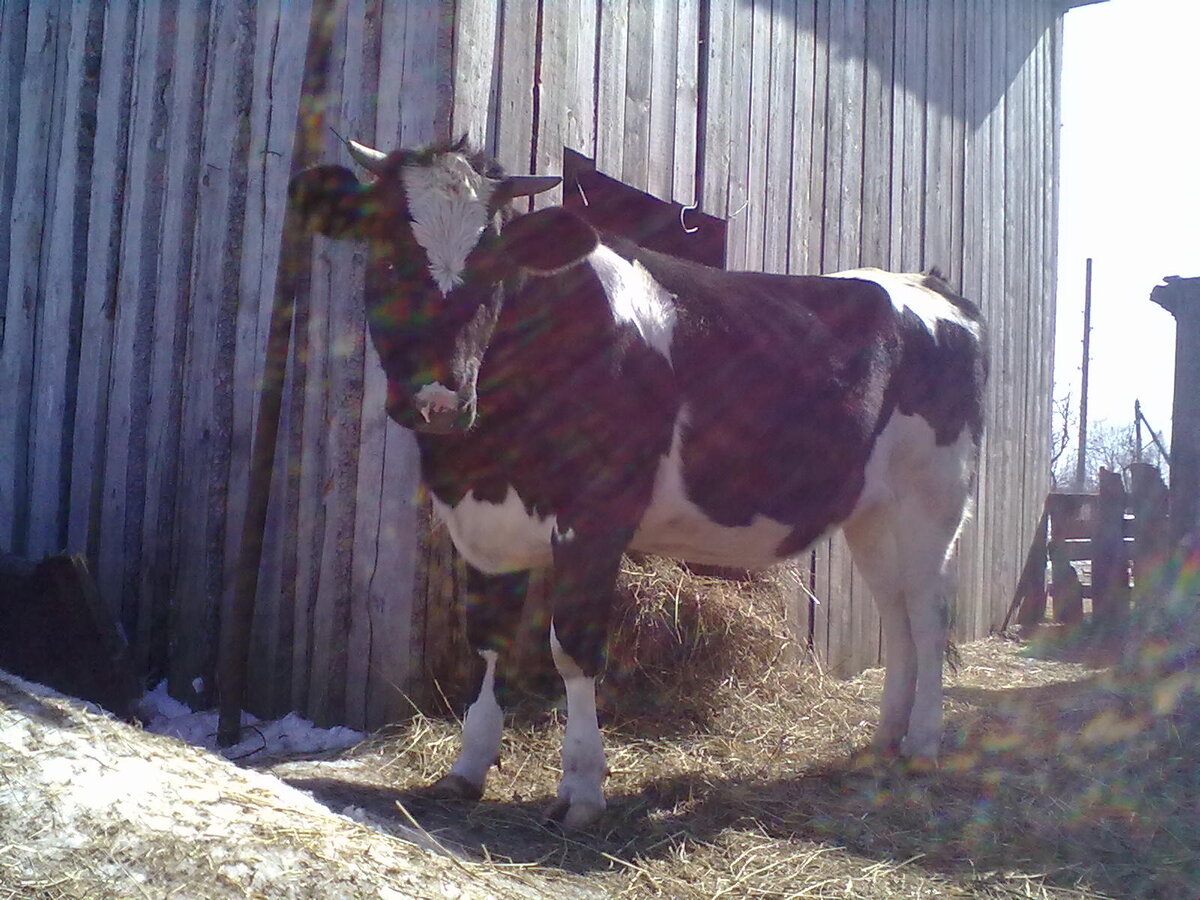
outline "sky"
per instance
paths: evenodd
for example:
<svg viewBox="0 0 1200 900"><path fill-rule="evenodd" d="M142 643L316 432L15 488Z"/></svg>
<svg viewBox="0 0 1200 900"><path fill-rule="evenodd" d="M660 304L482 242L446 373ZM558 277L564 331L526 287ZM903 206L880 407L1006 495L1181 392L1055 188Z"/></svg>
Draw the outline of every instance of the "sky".
<svg viewBox="0 0 1200 900"><path fill-rule="evenodd" d="M1200 0L1109 0L1069 11L1064 19L1058 308L1056 339L1056 398L1071 392L1073 407L1078 408L1082 348L1085 260L1094 258L1089 422L1131 423L1135 398L1156 431L1170 433L1175 331L1173 317L1148 299L1151 289L1167 275L1200 276Z"/></svg>

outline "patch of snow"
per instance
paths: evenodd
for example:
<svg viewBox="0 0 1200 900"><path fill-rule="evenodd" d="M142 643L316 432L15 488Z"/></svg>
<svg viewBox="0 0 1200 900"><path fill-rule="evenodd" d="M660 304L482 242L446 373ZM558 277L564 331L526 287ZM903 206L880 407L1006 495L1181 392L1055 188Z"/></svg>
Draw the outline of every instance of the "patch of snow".
<svg viewBox="0 0 1200 900"><path fill-rule="evenodd" d="M247 712L242 712L243 740L231 747L221 748L217 746L218 711L214 710L194 712L186 705L169 696L165 680L143 696L137 705L137 710L148 731L177 738L222 754L228 758L237 759L252 755L294 755L342 749L360 742L364 736L361 732L341 726L320 728L293 711L280 719L264 722Z"/></svg>

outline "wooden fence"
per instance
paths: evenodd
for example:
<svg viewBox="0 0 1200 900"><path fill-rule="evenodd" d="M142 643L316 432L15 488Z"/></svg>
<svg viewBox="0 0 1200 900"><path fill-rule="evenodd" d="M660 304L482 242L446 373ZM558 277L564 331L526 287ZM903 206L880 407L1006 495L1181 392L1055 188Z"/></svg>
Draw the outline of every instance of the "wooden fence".
<svg viewBox="0 0 1200 900"><path fill-rule="evenodd" d="M1033 0L694 0L347 0L336 26L326 119L340 134L389 148L464 130L514 171L559 170L569 149L625 184L727 221L729 267L816 273L864 264L909 270L939 265L952 283L983 306L994 341L989 413L974 519L962 538L956 634L980 636L1003 617L1039 512L1046 478L1054 298L1060 4ZM320 0L128 0L0 0L0 491L0 547L32 558L65 548L88 554L104 600L118 612L146 673L169 675L173 694L192 703L211 704L216 615L232 574L247 489L247 466L310 13L331 7ZM251 706L266 713L295 708L318 720L374 725L402 714L442 646L453 576L442 545L417 553L420 511L412 438L383 415L384 386L361 316L362 248L316 242L311 297L297 310L253 640ZM848 672L880 661L879 623L840 539L820 545L811 566L818 607L798 596L793 620L835 671ZM327 134L326 159L348 162L336 135Z"/></svg>

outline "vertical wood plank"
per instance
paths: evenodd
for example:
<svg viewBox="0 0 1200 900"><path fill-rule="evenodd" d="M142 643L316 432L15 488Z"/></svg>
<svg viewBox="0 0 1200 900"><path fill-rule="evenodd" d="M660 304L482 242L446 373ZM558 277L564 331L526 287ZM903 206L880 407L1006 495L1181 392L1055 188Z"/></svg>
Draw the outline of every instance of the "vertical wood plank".
<svg viewBox="0 0 1200 900"><path fill-rule="evenodd" d="M232 451L226 558L236 565L250 486L252 439L258 417L259 386L265 371L270 315L275 296L288 177L292 166L294 132L312 9L311 2L286 3L276 0L258 5L254 70L254 96L248 164L244 253L241 260L241 305L238 310L234 386L234 447ZM277 443L252 625L245 706L260 715L275 716L291 709L292 647L294 616L291 586L284 587L283 546L295 536L287 527L287 471L292 461L286 437ZM280 414L280 434L287 436L291 428L290 410L285 403ZM293 389L291 368L284 375L284 397ZM231 571L226 590L232 590L236 575Z"/></svg>
<svg viewBox="0 0 1200 900"><path fill-rule="evenodd" d="M772 43L772 4L767 0L757 0L751 3L750 40L750 79L747 86L749 97L749 119L746 137L748 144L746 155L748 168L745 174L747 204L743 213L745 247L742 266L752 270L762 270L764 266L764 241L766 225L766 198L770 187L766 182L770 116Z"/></svg>
<svg viewBox="0 0 1200 900"><path fill-rule="evenodd" d="M797 0L795 9L796 33L793 124L793 150L790 177L792 188L791 232L789 242L789 271L799 274L815 274L820 271L820 223L815 215L814 192L821 195L824 191L817 186L817 166L823 162L824 115L823 96L818 90L816 71L818 59L818 45L815 34L816 24L816 0ZM818 102L823 102L818 111Z"/></svg>
<svg viewBox="0 0 1200 900"><path fill-rule="evenodd" d="M892 188L891 146L893 141L892 122L893 89L892 76L895 21L891 4L868 3L866 7L866 49L865 94L863 118L862 260L862 264L887 268L891 254L892 226L890 219L890 204Z"/></svg>
<svg viewBox="0 0 1200 900"><path fill-rule="evenodd" d="M951 141L953 137L950 105L952 93L952 56L956 51L953 41L952 0L928 0L924 59L926 63L925 141L924 151L925 183L922 227L923 239L920 255L920 269L937 267L953 279L958 275L950 269L956 262L951 255L951 230L953 226Z"/></svg>
<svg viewBox="0 0 1200 900"><path fill-rule="evenodd" d="M31 437L32 396L37 319L42 296L40 261L44 230L51 210L47 209L48 162L46 148L50 145L54 110L55 72L60 40L59 4L35 3L29 7L20 88L20 108L10 216L4 226L9 232L7 298L0 358L0 419L6 426L0 438L0 544L21 555L27 551L31 495L29 446Z"/></svg>
<svg viewBox="0 0 1200 900"><path fill-rule="evenodd" d="M677 0L651 0L650 7L651 20L647 35L650 45L646 60L650 69L650 77L647 110L648 118L646 148L646 186L650 194L669 200L673 198L675 159L677 97L679 17L682 11ZM634 44L635 36L631 34L631 48Z"/></svg>
<svg viewBox="0 0 1200 900"><path fill-rule="evenodd" d="M497 53L500 4L490 0L457 0L454 17L454 68L453 135L466 134L473 145L496 153L494 142L499 58ZM418 48L406 41L404 31L394 32L388 32L397 34L397 40L383 47L383 72L395 71L398 67L395 56L406 58L408 53L417 52ZM403 23L407 10L403 4L390 3L388 16L398 24Z"/></svg>
<svg viewBox="0 0 1200 900"><path fill-rule="evenodd" d="M24 70L29 0L5 0L0 6L0 222L5 224L0 229L0 353L4 339L4 324L7 314L11 233L9 225L15 188L22 97L21 84ZM11 494L12 484L0 481L0 507L11 508L13 504ZM0 531L0 546L6 539Z"/></svg>
<svg viewBox="0 0 1200 900"><path fill-rule="evenodd" d="M700 139L702 143L699 202L702 211L723 218L728 210L729 177L734 136L732 91L733 51L733 25L736 12L736 0L709 0L706 30L703 35L706 70L706 76L701 100Z"/></svg>
<svg viewBox="0 0 1200 900"><path fill-rule="evenodd" d="M148 443L142 542L142 563L138 590L141 606L138 617L137 654L139 668L161 678L167 670L170 648L169 621L176 556L174 526L178 516L179 460L187 311L190 300L196 202L201 144L202 107L206 60L207 11L191 5L171 5L163 9L162 34L170 53L171 69L168 83L164 87L170 114L166 119L163 139L165 160L156 275L158 290L149 366L150 392L147 415Z"/></svg>
<svg viewBox="0 0 1200 900"><path fill-rule="evenodd" d="M533 47L538 26L538 0L504 0L500 36L500 73L497 126L497 159L509 172L528 173L533 162L534 104L536 54Z"/></svg>
<svg viewBox="0 0 1200 900"><path fill-rule="evenodd" d="M544 173L560 173L563 162L563 150L566 145L568 102L571 73L568 67L568 48L574 46L576 36L571 32L573 4L566 2L542 4L540 13L541 21L541 44L538 57L539 68L535 76L535 89L538 101L533 171ZM533 207L538 208L562 204L562 189L561 185L533 197Z"/></svg>
<svg viewBox="0 0 1200 900"><path fill-rule="evenodd" d="M133 4L121 4L107 10L104 21L87 239L87 269L84 283L82 332L89 339L81 343L74 429L68 531L68 547L88 555L94 575L100 576L98 555L99 519L106 437L109 372L117 270L117 253L121 239L121 205L126 176L126 147L129 124L129 94L132 83L132 59L137 9ZM118 600L101 594L102 599L112 607Z"/></svg>
<svg viewBox="0 0 1200 900"><path fill-rule="evenodd" d="M34 364L30 441L31 504L27 553L32 559L63 550L66 545L69 483L79 344L83 278L85 272L88 193L93 147L79 137L95 119L96 81L90 74L98 61L103 9L96 2L63 5L59 22L58 57L54 89L56 127L52 130L50 155L58 154L58 164L48 169L47 190L50 215L40 258L43 299L38 317Z"/></svg>
<svg viewBox="0 0 1200 900"><path fill-rule="evenodd" d="M599 7L599 46L597 54L596 121L596 165L598 170L618 177L623 171L626 95L624 74L628 61L628 46L629 0L605 0Z"/></svg>
<svg viewBox="0 0 1200 900"><path fill-rule="evenodd" d="M651 96L653 73L653 56L656 51L653 14L654 9L648 0L632 0L628 7L624 88L623 142L621 180L642 191L649 191L650 159Z"/></svg>
<svg viewBox="0 0 1200 900"><path fill-rule="evenodd" d="M322 344L310 344L310 354L321 357L320 377L311 380L312 409L325 411L322 419L306 421L314 441L322 446L321 463L314 466L319 475L322 528L312 535L316 552L315 590L309 599L311 666L307 711L315 723L332 724L345 710L349 664L346 648L350 617L351 557L354 540L354 489L356 485L363 370L364 319L361 302L365 248L357 242L323 241L312 271L312 319L322 318ZM332 71L331 96L336 97L335 115L352 133L370 133L363 95L364 43L368 24L363 0L347 3L335 40L340 49Z"/></svg>
<svg viewBox="0 0 1200 900"><path fill-rule="evenodd" d="M731 144L726 206L726 215L729 220L727 234L727 267L731 269L743 269L748 267L749 226L747 210L753 199L749 193L750 122L754 3L735 5L731 30L731 66L727 76L730 82L729 99L729 131Z"/></svg>
<svg viewBox="0 0 1200 900"><path fill-rule="evenodd" d="M142 563L143 513L146 487L150 363L155 310L158 298L157 259L162 198L162 174L165 161L161 139L167 113L162 87L170 67L170 47L160 47L161 4L144 4L138 10L126 167L126 187L122 199L121 243L114 300L113 340L109 373L105 460L99 518L97 587L116 606L127 633L137 633L140 604L138 593Z"/></svg>
<svg viewBox="0 0 1200 900"><path fill-rule="evenodd" d="M418 517L418 459L413 435L390 420L385 413L387 383L372 343L367 341L363 389L362 434L357 495L353 579L361 604L352 627L353 647L365 646L369 672L365 718L369 728L396 720L412 711L406 698L421 670L421 660L413 653L415 624L421 611L416 606L424 597L416 588ZM426 142L436 133L438 110L423 104L413 87L435 79L442 64L437 37L440 20L433 2L418 10L413 5L394 2L385 7L381 64L383 73L388 72L388 55L392 48L403 47L406 77L400 81L381 77L376 133L384 143L387 135L397 135L396 144L406 146Z"/></svg>
<svg viewBox="0 0 1200 900"><path fill-rule="evenodd" d="M189 310L180 460L181 472L176 539L179 555L172 632L176 647L169 678L172 695L194 703L208 703L215 656L215 625L225 574L225 516L231 449L232 399L228 387L232 375L235 320L240 291L238 265L241 249L254 36L254 7L246 2L229 2L212 8L207 43L208 60L197 206L191 303Z"/></svg>
<svg viewBox="0 0 1200 900"><path fill-rule="evenodd" d="M698 108L700 39L701 3L696 0L682 0L678 7L677 42L675 81L675 92L673 164L673 178L669 197L687 207L696 203L696 174L699 112Z"/></svg>
<svg viewBox="0 0 1200 900"><path fill-rule="evenodd" d="M771 21L767 148L764 176L765 195L764 202L763 265L766 271L787 272L789 267L789 245L792 239L791 230L792 167L795 154L792 142L795 128L796 44L796 5L794 0L776 4Z"/></svg>

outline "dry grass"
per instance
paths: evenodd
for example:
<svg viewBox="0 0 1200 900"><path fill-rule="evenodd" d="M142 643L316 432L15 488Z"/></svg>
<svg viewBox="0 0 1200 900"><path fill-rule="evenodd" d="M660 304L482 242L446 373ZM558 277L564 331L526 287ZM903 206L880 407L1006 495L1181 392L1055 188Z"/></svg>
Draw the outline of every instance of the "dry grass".
<svg viewBox="0 0 1200 900"><path fill-rule="evenodd" d="M148 830L111 845L121 864L136 871L164 869L193 887L221 872L229 882L229 859L256 849L263 829L319 863L295 866L296 896L340 896L320 885L368 883L378 870L362 860L398 858L394 836L450 849L460 862L438 854L436 878L466 892L472 884L495 896L687 898L1195 897L1200 878L1200 711L1195 669L1177 665L1152 675L1141 669L1114 670L1054 646L1026 647L1000 637L962 647L960 670L949 679L947 731L940 770L923 776L868 762L861 755L877 713L882 674L875 670L848 682L825 677L814 664L797 665L782 622L779 588L768 580L739 583L690 576L674 566L650 561L629 566L616 659L604 696L604 729L612 773L607 784L610 808L594 832L567 834L542 822L541 812L555 789L562 714L556 708L525 708L508 729L501 763L481 804L435 803L409 793L445 772L458 746L454 720L420 717L337 758L256 764L358 822L265 814L261 804L244 806L259 828L239 831L225 847L209 832L187 844ZM115 896L81 889L114 871L93 848L64 890L61 870L24 868L21 897ZM180 847L200 848L218 867L182 869ZM31 841L0 828L0 850ZM227 896L185 888L179 896ZM246 890L245 896L287 896Z"/></svg>
<svg viewBox="0 0 1200 900"><path fill-rule="evenodd" d="M1171 683L1137 684L1084 661L1029 658L1015 642L997 638L961 648L961 667L948 686L949 722L940 771L923 776L865 763L861 755L877 713L881 671L843 682L790 660L777 585L762 580L741 584L687 575L674 565L649 561L626 568L626 598L609 685L602 693L610 767L608 812L597 833L565 835L539 818L557 783L560 711L521 715L508 732L500 771L494 772L483 804L435 804L406 793L445 772L458 746L455 722L420 717L391 737L378 737L331 779L299 763L275 771L334 805L354 803L386 823L400 802L439 839L478 857L563 875L584 875L607 896L692 898L729 897L1192 897L1200 880L1200 749L1200 712L1194 676L1179 672Z"/></svg>

